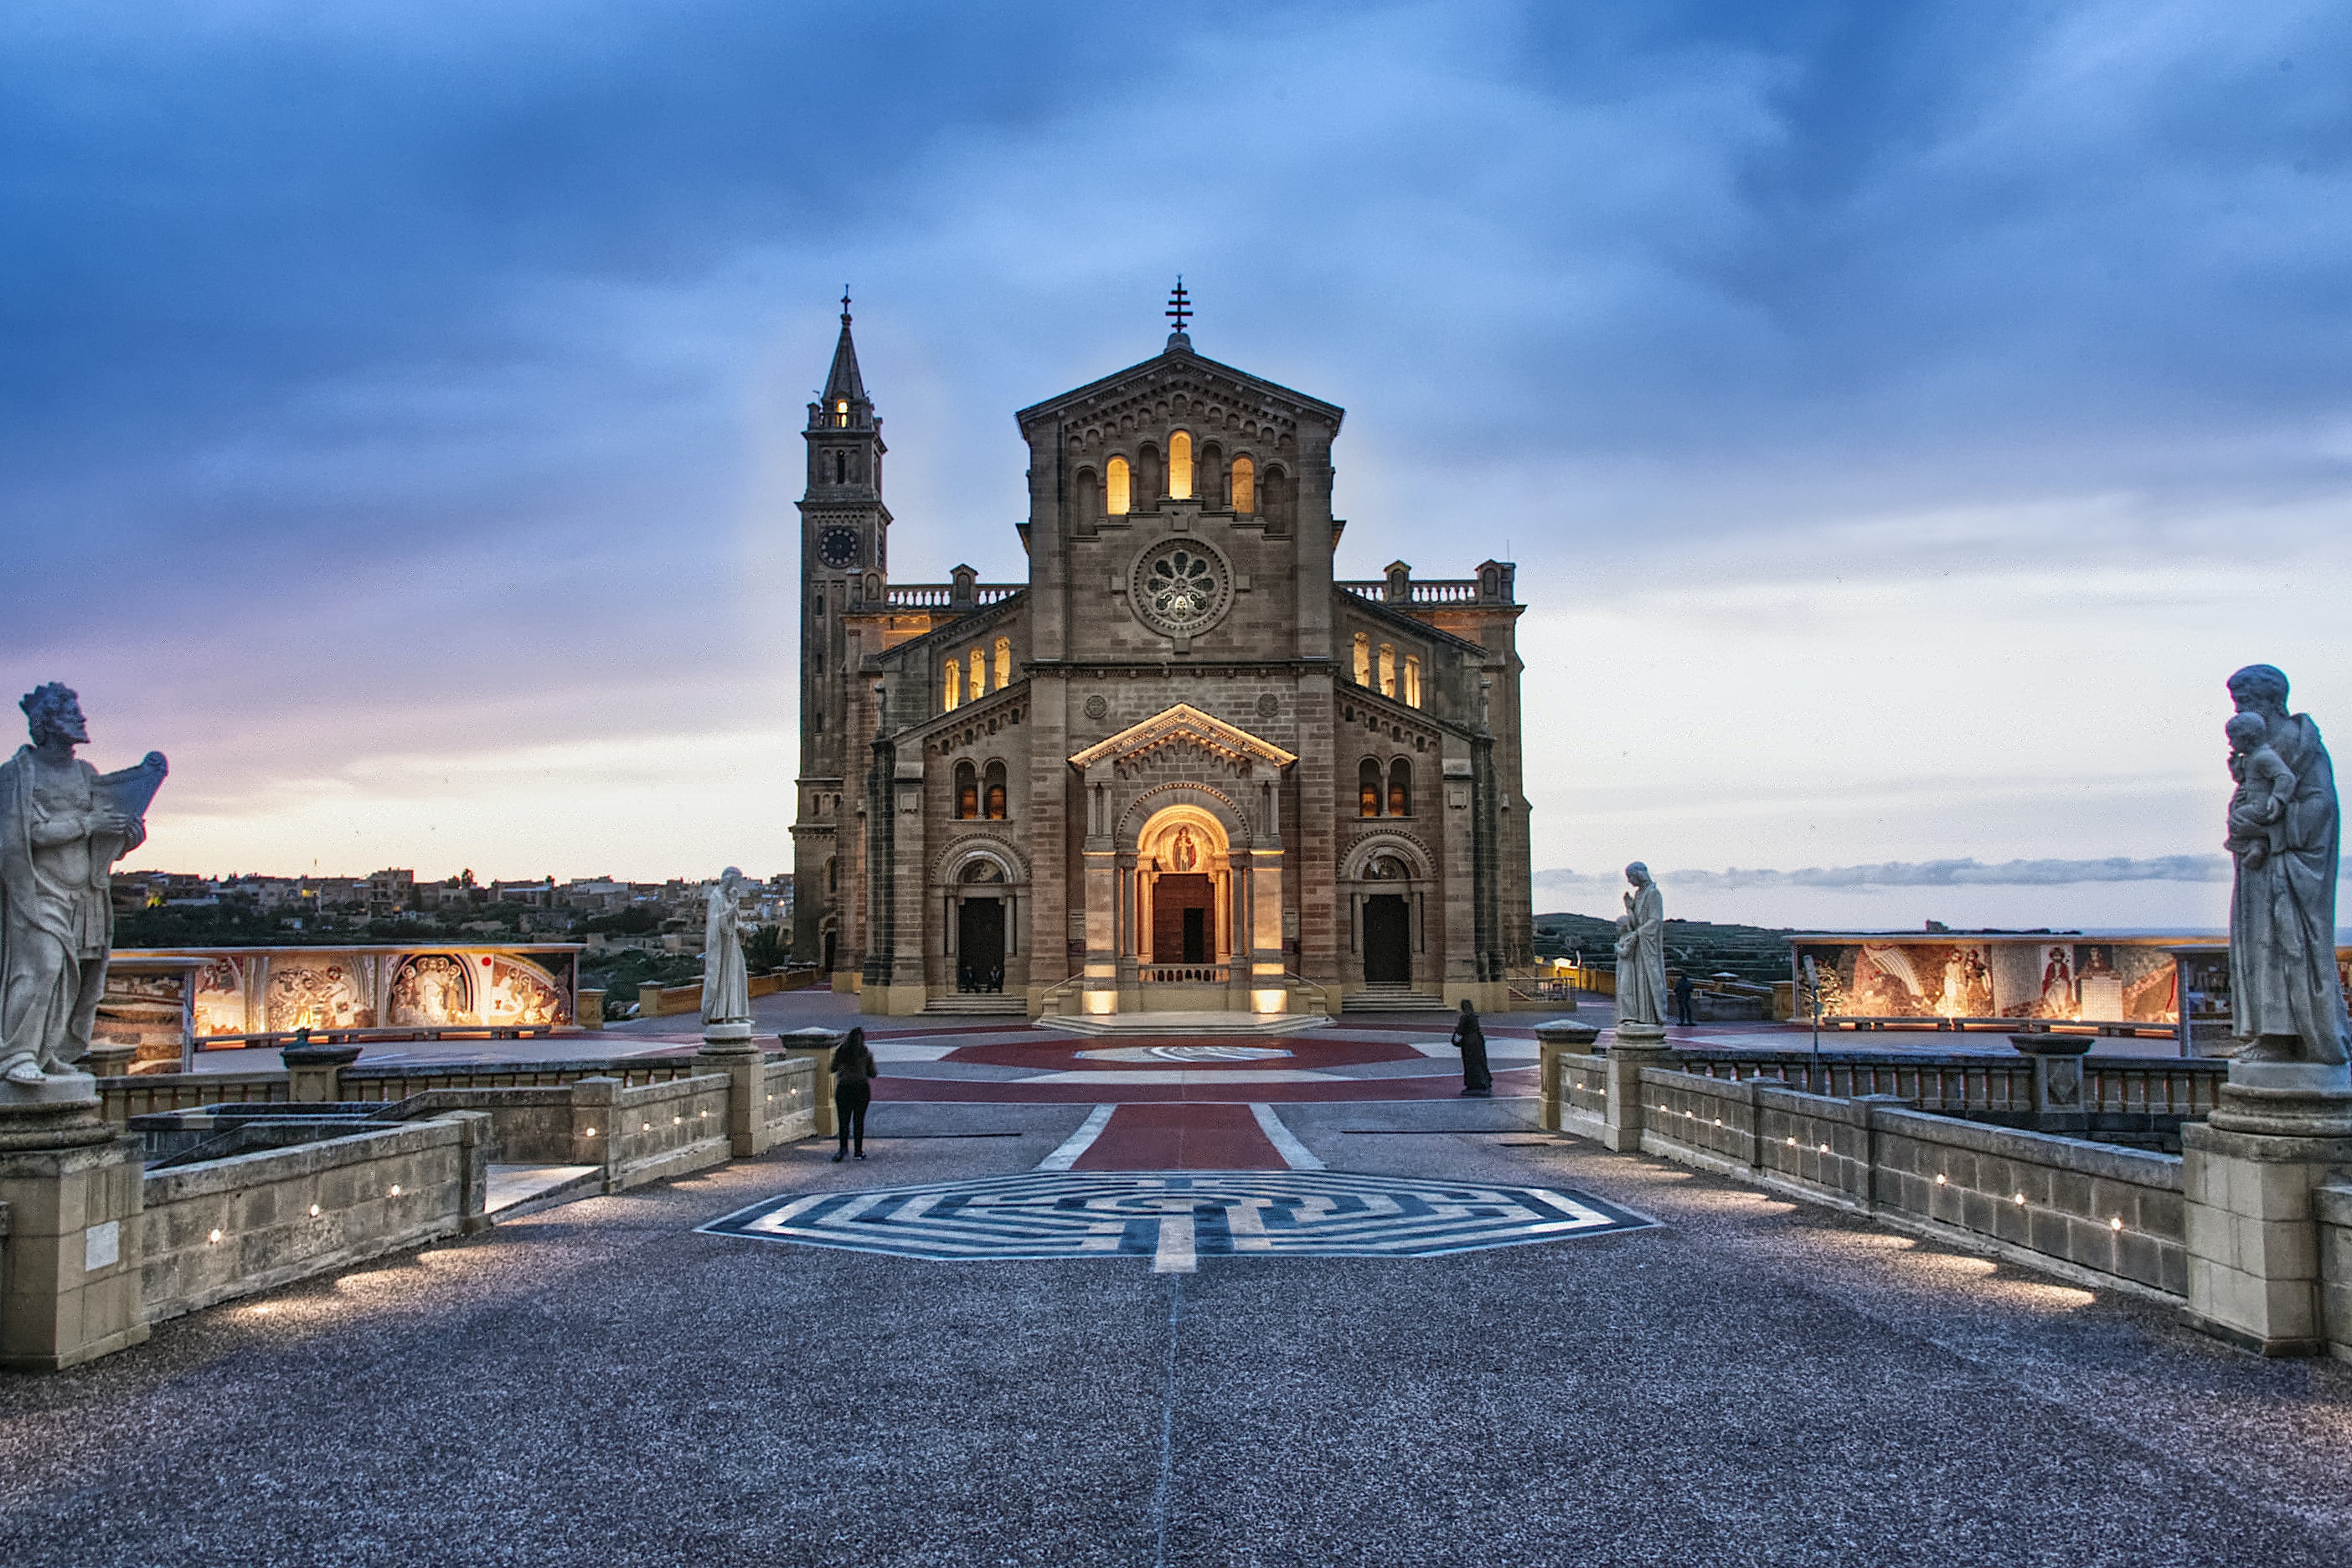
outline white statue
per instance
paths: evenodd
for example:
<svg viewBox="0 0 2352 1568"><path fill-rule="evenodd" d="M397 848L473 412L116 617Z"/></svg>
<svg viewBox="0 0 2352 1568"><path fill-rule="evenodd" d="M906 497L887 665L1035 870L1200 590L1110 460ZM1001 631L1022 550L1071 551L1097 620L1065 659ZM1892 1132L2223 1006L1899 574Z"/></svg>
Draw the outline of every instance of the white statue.
<svg viewBox="0 0 2352 1568"><path fill-rule="evenodd" d="M701 1016L706 1025L749 1024L751 1016L748 989L748 972L743 950L739 905L744 877L740 869L730 866L708 892Z"/></svg>
<svg viewBox="0 0 2352 1568"><path fill-rule="evenodd" d="M1665 989L1663 899L1644 863L1635 862L1626 867L1625 875L1633 889L1622 897L1626 912L1617 920L1616 1004L1618 1022L1663 1026Z"/></svg>
<svg viewBox="0 0 2352 1568"><path fill-rule="evenodd" d="M2340 849L2340 817L2330 758L2310 717L2287 713L2288 680L2273 667L2253 664L2236 672L2227 683L2238 713L2227 728L2233 745L2232 773L2238 785L2231 798L2227 845L2235 858L2230 952L2235 1033L2246 1042L2237 1060L2343 1064L2348 1059L2346 1005L2335 952L2336 889Z"/></svg>
<svg viewBox="0 0 2352 1568"><path fill-rule="evenodd" d="M32 741L0 768L0 1079L24 1086L42 1084L49 1072L66 1072L87 1053L112 941L110 866L145 840L144 812L167 769L163 753L151 752L138 767L103 777L73 752L89 737L75 691L51 681L21 699Z"/></svg>

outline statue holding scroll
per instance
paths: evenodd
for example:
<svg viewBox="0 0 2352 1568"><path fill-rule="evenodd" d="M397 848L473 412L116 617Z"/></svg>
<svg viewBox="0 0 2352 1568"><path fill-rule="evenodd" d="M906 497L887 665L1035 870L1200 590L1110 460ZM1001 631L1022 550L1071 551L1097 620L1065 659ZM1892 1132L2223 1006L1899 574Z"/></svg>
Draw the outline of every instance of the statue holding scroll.
<svg viewBox="0 0 2352 1568"><path fill-rule="evenodd" d="M144 814L167 770L163 754L151 752L137 767L104 776L73 754L89 739L75 691L51 681L21 699L32 741L0 768L0 1079L16 1085L39 1085L49 1072L67 1072L86 1054L104 984L113 930L110 889L111 864L144 842Z"/></svg>
<svg viewBox="0 0 2352 1568"><path fill-rule="evenodd" d="M2288 679L2273 666L2252 665L2237 671L2227 683L2237 711L2229 727L2238 788L2232 795L2227 845L2234 858L2230 952L2235 1033L2246 1042L2236 1059L2336 1065L2347 1061L2347 1016L2335 953L2336 892L2340 848L2340 817L2330 757L2310 716L2288 714Z"/></svg>
<svg viewBox="0 0 2352 1568"><path fill-rule="evenodd" d="M1665 992L1663 896L1643 862L1634 862L1625 868L1625 878L1633 889L1622 897L1626 912L1617 920L1616 1004L1618 1023L1663 1026Z"/></svg>

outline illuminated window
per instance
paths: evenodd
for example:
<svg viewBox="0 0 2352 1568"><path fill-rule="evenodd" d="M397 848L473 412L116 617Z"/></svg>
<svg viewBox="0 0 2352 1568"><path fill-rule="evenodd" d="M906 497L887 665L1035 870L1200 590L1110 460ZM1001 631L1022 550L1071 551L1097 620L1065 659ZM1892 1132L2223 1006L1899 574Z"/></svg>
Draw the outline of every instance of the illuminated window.
<svg viewBox="0 0 2352 1568"><path fill-rule="evenodd" d="M1170 478L1169 494L1175 499L1191 498L1193 488L1193 461L1192 439L1188 433L1180 430L1171 435L1169 447Z"/></svg>
<svg viewBox="0 0 2352 1568"><path fill-rule="evenodd" d="M1360 816L1366 818L1380 816L1382 802L1382 778L1381 766L1376 759L1366 757L1360 764Z"/></svg>
<svg viewBox="0 0 2352 1568"><path fill-rule="evenodd" d="M1396 696L1396 654L1392 645L1381 644L1379 649L1378 668L1379 689L1382 695L1391 697Z"/></svg>
<svg viewBox="0 0 2352 1568"><path fill-rule="evenodd" d="M1359 632L1353 637L1353 679L1357 685L1369 688L1371 683L1370 647L1369 635Z"/></svg>
<svg viewBox="0 0 2352 1568"><path fill-rule="evenodd" d="M1387 815L1393 816L1410 816L1412 776L1411 763L1406 759L1399 756L1391 764L1387 799Z"/></svg>
<svg viewBox="0 0 2352 1568"><path fill-rule="evenodd" d="M849 405L845 400L836 401L835 407L835 423L836 426L846 427L849 422Z"/></svg>
<svg viewBox="0 0 2352 1568"><path fill-rule="evenodd" d="M943 704L945 710L951 710L959 707L962 701L961 675L962 666L957 658L951 658L946 661L944 674Z"/></svg>
<svg viewBox="0 0 2352 1568"><path fill-rule="evenodd" d="M993 761L987 764L984 778L984 816L990 820L1004 820L1007 815L1007 777L1005 766L1002 761Z"/></svg>
<svg viewBox="0 0 2352 1568"><path fill-rule="evenodd" d="M986 689L986 659L984 651L976 646L970 653L970 693L975 700Z"/></svg>
<svg viewBox="0 0 2352 1568"><path fill-rule="evenodd" d="M1423 705L1421 677L1421 662L1417 656L1407 656L1404 661L1404 676L1402 695L1407 705L1418 709Z"/></svg>
<svg viewBox="0 0 2352 1568"><path fill-rule="evenodd" d="M1126 516L1131 509L1131 468L1124 457L1112 457L1107 466L1107 511L1113 516Z"/></svg>
<svg viewBox="0 0 2352 1568"><path fill-rule="evenodd" d="M957 763L953 773L954 798L953 814L957 819L972 819L980 816L978 775L972 763L967 761Z"/></svg>
<svg viewBox="0 0 2352 1568"><path fill-rule="evenodd" d="M1236 514L1248 515L1255 510L1255 465L1250 458L1244 456L1234 458L1231 469L1231 508Z"/></svg>
<svg viewBox="0 0 2352 1568"><path fill-rule="evenodd" d="M994 663L994 686L1000 689L1010 684L1012 678L1012 647L1009 637L998 637L993 643Z"/></svg>

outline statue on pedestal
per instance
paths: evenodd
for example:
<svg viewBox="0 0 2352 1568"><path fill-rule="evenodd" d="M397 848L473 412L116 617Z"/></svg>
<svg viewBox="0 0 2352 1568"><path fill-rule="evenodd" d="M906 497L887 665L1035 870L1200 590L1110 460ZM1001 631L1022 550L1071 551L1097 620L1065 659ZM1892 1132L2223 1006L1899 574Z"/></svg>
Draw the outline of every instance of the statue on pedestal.
<svg viewBox="0 0 2352 1568"><path fill-rule="evenodd" d="M1648 1025L1663 1033L1665 992L1663 896L1644 864L1637 861L1625 868L1625 877L1633 889L1622 897L1626 913L1617 919L1616 1005L1619 1024Z"/></svg>
<svg viewBox="0 0 2352 1568"><path fill-rule="evenodd" d="M0 1080L21 1087L40 1086L50 1073L68 1073L88 1050L111 943L110 865L144 841L144 811L168 769L163 753L152 752L134 768L104 776L73 752L89 737L75 691L51 681L21 699L32 741L0 768Z"/></svg>
<svg viewBox="0 0 2352 1568"><path fill-rule="evenodd" d="M702 1007L701 1012L708 1037L715 1026L736 1026L724 1032L748 1037L751 1016L748 989L748 973L740 930L740 900L744 877L740 869L730 866L708 891Z"/></svg>
<svg viewBox="0 0 2352 1568"><path fill-rule="evenodd" d="M2340 848L2340 816L2329 755L2311 718L2287 713L2288 680L2273 666L2252 665L2231 676L2228 686L2238 712L2228 727L2232 748L2233 791L2226 845L2234 858L2230 954L2235 1032L2245 1043L2236 1060L2337 1066L2347 1061L2347 1022L2335 952L2336 892Z"/></svg>

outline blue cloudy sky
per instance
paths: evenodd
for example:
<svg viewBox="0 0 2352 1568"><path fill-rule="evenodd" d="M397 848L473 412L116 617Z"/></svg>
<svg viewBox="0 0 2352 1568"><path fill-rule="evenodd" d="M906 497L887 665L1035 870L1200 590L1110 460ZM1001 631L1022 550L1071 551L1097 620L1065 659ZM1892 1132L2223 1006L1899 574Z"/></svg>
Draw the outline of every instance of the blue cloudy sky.
<svg viewBox="0 0 2352 1568"><path fill-rule="evenodd" d="M1341 404L1342 572L1369 576L1394 555L1441 576L1508 551L1522 565L1538 907L1606 908L1608 868L1638 855L1664 872L1679 912L1824 926L1920 921L2192 926L2220 920L2222 677L2254 658L2282 664L2322 725L2352 726L2341 621L2352 592L2352 14L2339 1L1314 5L300 4L18 0L0 14L0 519L12 570L0 653L19 685L62 677L83 691L104 766L161 746L174 761L142 863L205 869L666 875L787 867L800 408L823 374L842 283L855 287L862 359L890 429L898 574L1019 576L1023 465L1010 411L1157 351L1162 293L1180 269L1198 298L1200 350Z"/></svg>

